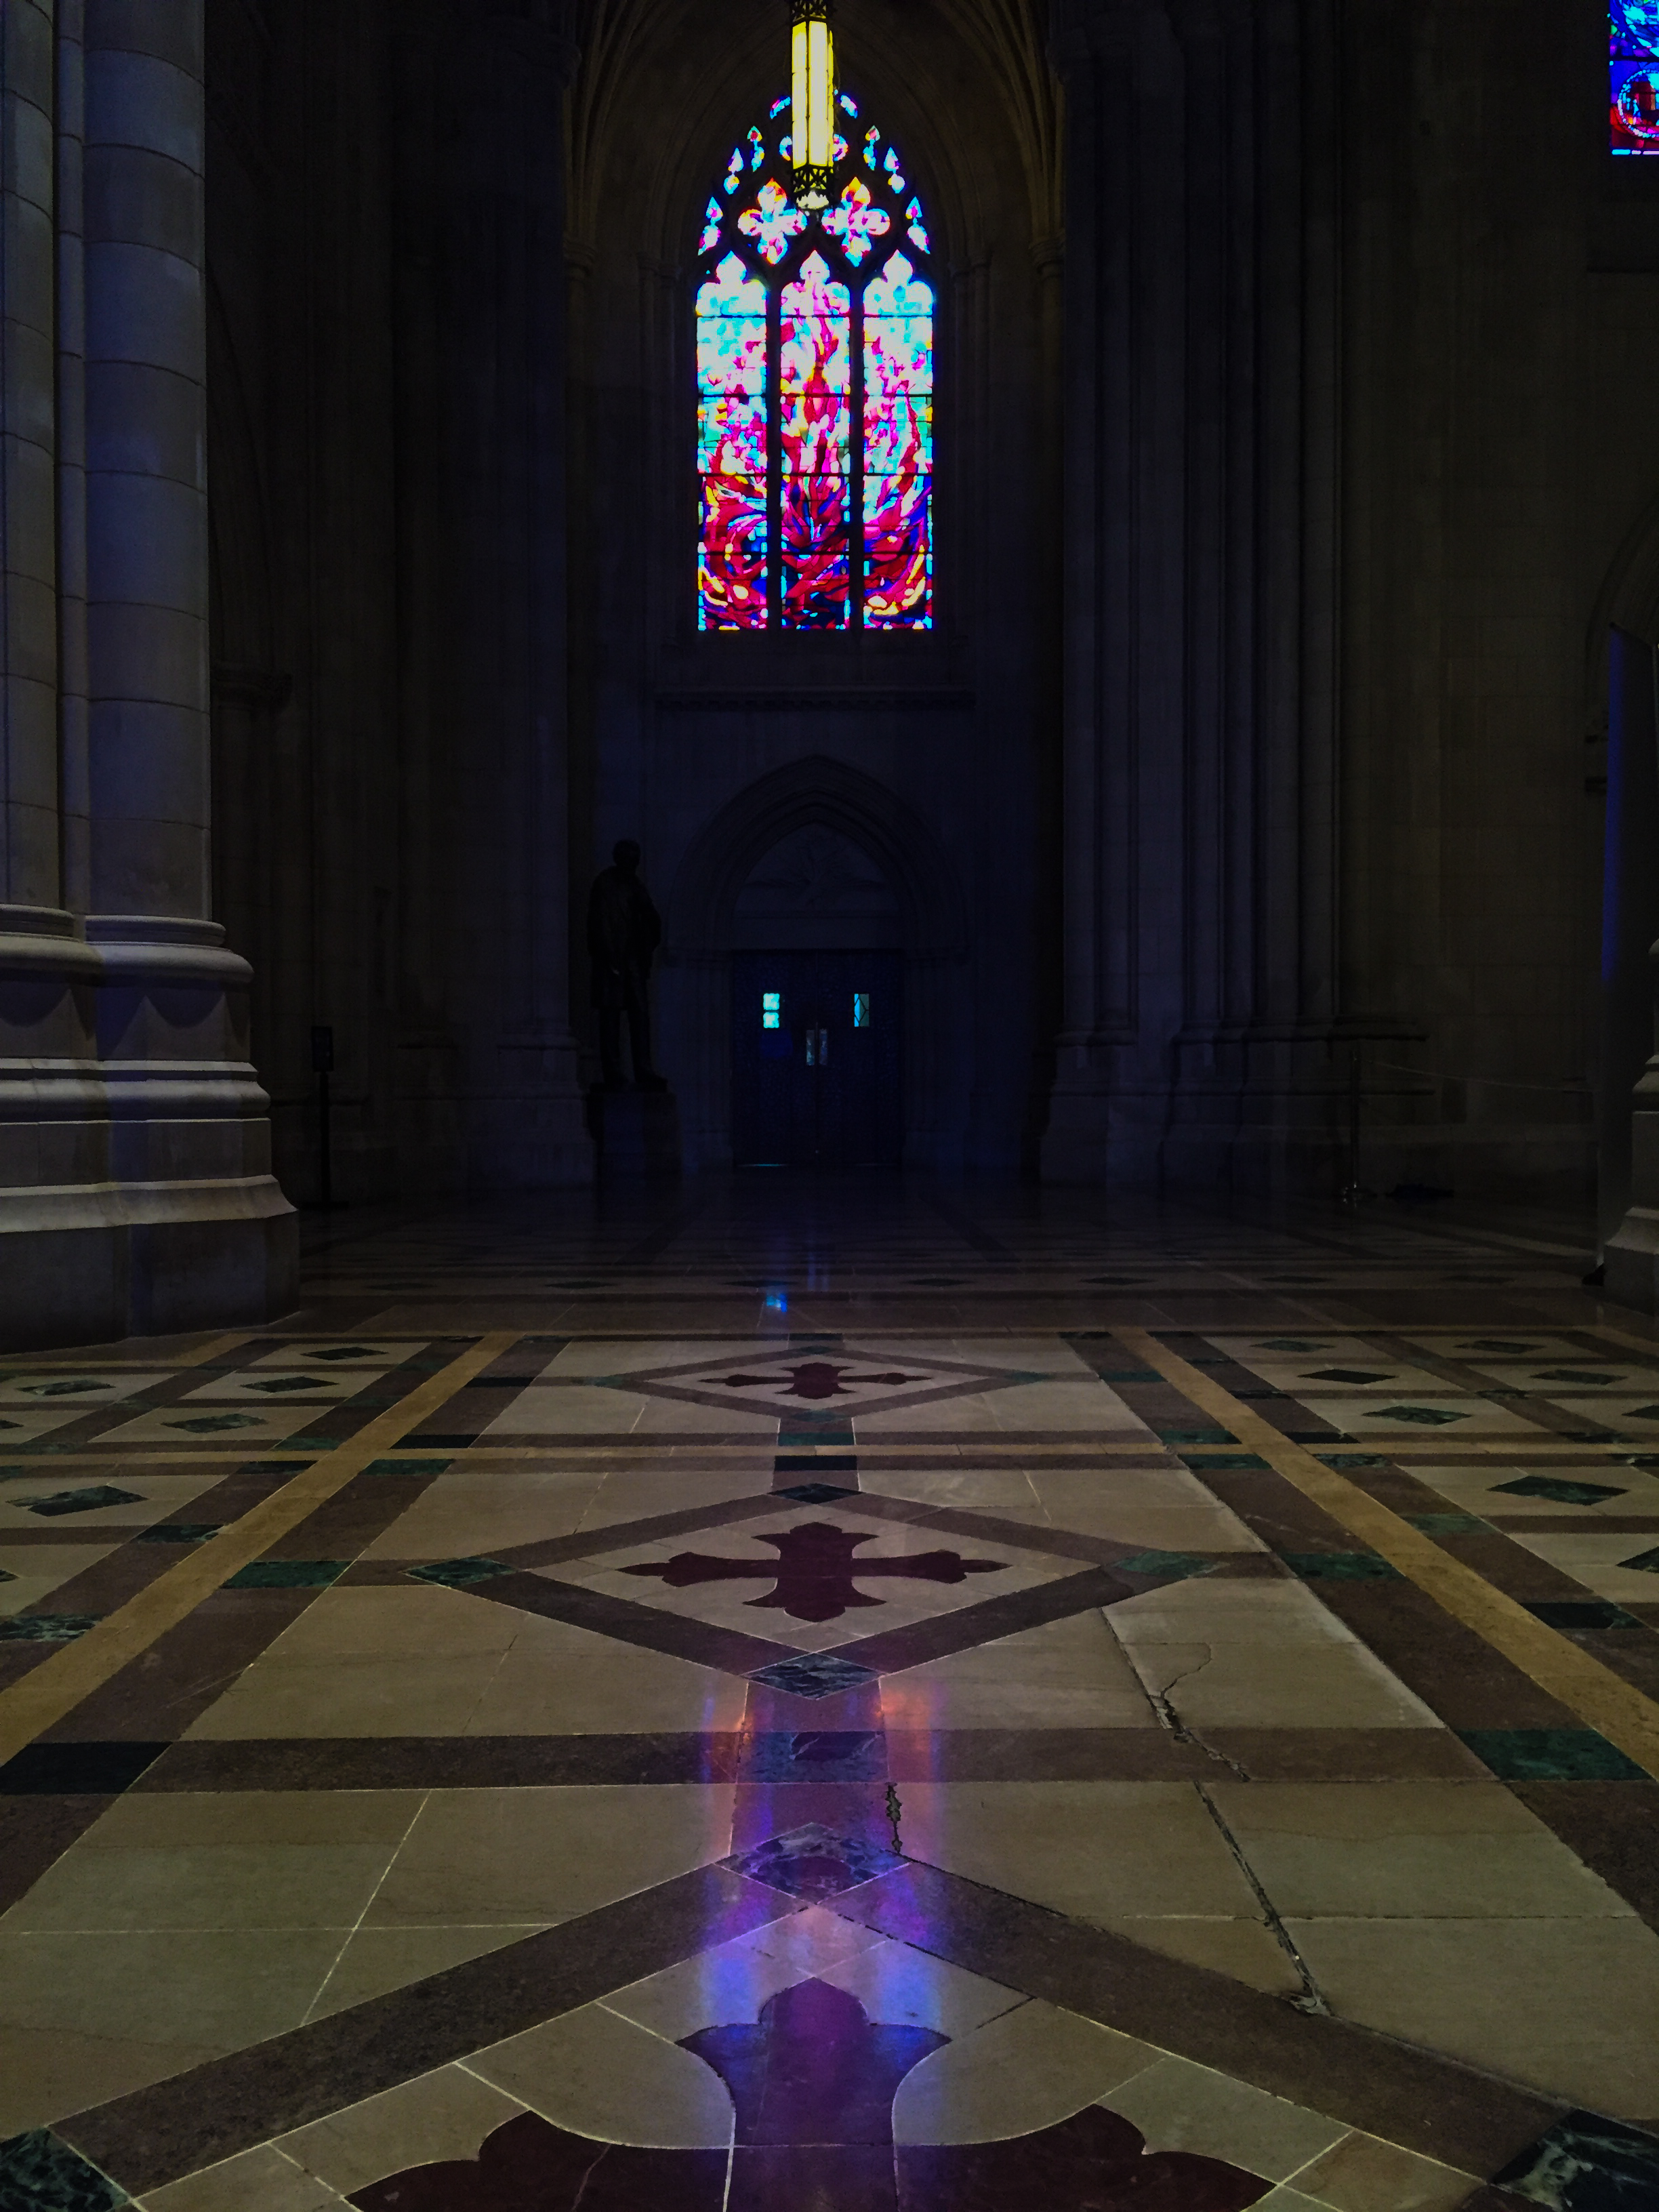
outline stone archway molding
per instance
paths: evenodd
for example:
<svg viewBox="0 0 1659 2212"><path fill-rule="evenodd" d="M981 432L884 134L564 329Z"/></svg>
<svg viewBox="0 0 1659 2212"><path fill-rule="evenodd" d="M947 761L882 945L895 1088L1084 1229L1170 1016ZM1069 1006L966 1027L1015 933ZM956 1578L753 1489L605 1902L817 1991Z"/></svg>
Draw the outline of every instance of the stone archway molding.
<svg viewBox="0 0 1659 2212"><path fill-rule="evenodd" d="M793 762L755 781L722 806L695 839L674 878L666 904L665 957L670 963L726 951L738 896L757 864L785 837L808 827L828 826L865 849L887 877L900 901L906 951L940 961L966 957L965 913L957 873L934 833L918 812L875 778L829 756L817 755Z"/></svg>

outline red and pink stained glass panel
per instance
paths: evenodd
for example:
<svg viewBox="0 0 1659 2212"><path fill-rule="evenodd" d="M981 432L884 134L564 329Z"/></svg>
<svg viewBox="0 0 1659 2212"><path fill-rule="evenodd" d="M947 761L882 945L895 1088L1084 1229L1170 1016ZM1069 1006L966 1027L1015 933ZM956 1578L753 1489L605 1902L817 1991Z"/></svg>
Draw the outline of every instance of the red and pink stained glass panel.
<svg viewBox="0 0 1659 2212"><path fill-rule="evenodd" d="M927 629L933 626L933 289L925 272L931 248L921 204L893 148L872 125L854 143L838 136L830 205L811 214L793 205L783 100L737 147L705 210L698 247L702 278L696 292L700 504L698 625L704 629ZM842 92L839 106L856 121L858 105Z"/></svg>
<svg viewBox="0 0 1659 2212"><path fill-rule="evenodd" d="M699 392L698 460L701 493L700 626L705 629L764 629L768 615L768 495L769 470L766 288L735 254L728 254L697 293L697 335Z"/></svg>
<svg viewBox="0 0 1659 2212"><path fill-rule="evenodd" d="M894 253L866 289L864 299L864 617L868 628L927 629L932 618L933 292L903 253Z"/></svg>
<svg viewBox="0 0 1659 2212"><path fill-rule="evenodd" d="M851 360L851 301L848 287L833 280L822 254L813 253L803 263L798 278L782 288L780 298L780 454L781 481L782 626L787 629L836 629L847 626L850 594L849 512Z"/></svg>

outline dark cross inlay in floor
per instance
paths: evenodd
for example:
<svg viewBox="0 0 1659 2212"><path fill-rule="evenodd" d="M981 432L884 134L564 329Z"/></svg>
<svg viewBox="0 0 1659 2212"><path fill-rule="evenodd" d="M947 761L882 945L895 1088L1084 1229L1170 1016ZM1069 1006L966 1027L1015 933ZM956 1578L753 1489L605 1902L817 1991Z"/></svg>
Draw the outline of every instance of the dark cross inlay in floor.
<svg viewBox="0 0 1659 2212"><path fill-rule="evenodd" d="M682 2039L682 2045L720 2075L733 2099L736 2144L891 2144L893 2096L906 2074L950 2039L927 2028L873 2023L856 1997L823 1981L811 1978L772 1996L762 2008L758 2022L708 2027Z"/></svg>
<svg viewBox="0 0 1659 2212"><path fill-rule="evenodd" d="M628 1575L660 1578L669 1588L682 1589L705 1583L740 1579L769 1579L774 1589L747 1603L754 1607L782 1609L794 1619L817 1623L832 1621L849 1608L879 1606L886 1601L857 1589L854 1579L872 1576L917 1579L944 1584L960 1583L969 1575L1000 1571L1007 1563L964 1559L950 1549L894 1558L854 1559L855 1548L875 1540L872 1534L852 1534L829 1523L805 1523L781 1534L761 1534L757 1540L778 1549L778 1562L722 1558L688 1552L677 1554L664 1565L646 1563L623 1569Z"/></svg>
<svg viewBox="0 0 1659 2212"><path fill-rule="evenodd" d="M758 2024L706 2028L683 2041L726 2081L737 2111L729 2181L724 2152L646 2149L586 2140L526 2112L495 2130L476 2158L410 2168L356 2191L348 2201L365 2212L1011 2212L1029 2206L1059 2212L1242 2212L1269 2194L1268 2181L1220 2160L1190 2152L1150 2152L1138 2128L1097 2105L1036 2134L989 2143L930 2147L892 2144L891 2092L921 2059L949 2040L934 2031L871 2022L856 1999L827 1984L808 1981L768 2000Z"/></svg>
<svg viewBox="0 0 1659 2212"><path fill-rule="evenodd" d="M807 1401L827 1401L837 1395L852 1395L844 1386L852 1383L891 1387L927 1380L926 1376L894 1371L866 1375L824 1361L807 1361L790 1368L787 1385L781 1385L781 1377L734 1373L724 1378L726 1389L781 1387L783 1395Z"/></svg>

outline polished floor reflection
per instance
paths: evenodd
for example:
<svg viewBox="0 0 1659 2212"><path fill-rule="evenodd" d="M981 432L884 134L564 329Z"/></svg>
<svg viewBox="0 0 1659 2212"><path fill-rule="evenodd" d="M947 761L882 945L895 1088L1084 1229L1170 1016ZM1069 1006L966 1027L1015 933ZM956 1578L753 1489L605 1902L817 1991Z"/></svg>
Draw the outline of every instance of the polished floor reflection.
<svg viewBox="0 0 1659 2212"><path fill-rule="evenodd" d="M1013 2212L1449 2211L1537 2204L1577 2212L1659 2201L1659 1331L1586 1291L1577 1224L1516 1214L1224 1211L988 1186L756 1174L647 1191L313 1219L305 1306L284 1325L0 1364L0 2204L159 2212Z"/></svg>

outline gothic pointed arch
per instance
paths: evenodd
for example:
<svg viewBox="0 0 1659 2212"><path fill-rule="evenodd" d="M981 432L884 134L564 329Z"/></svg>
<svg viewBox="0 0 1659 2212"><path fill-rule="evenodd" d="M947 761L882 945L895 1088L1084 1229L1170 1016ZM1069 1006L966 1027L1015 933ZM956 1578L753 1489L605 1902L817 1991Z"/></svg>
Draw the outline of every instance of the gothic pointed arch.
<svg viewBox="0 0 1659 2212"><path fill-rule="evenodd" d="M799 206L791 193L789 101L781 98L737 141L703 210L695 290L699 505L696 623L702 630L927 630L933 627L933 424L935 287L930 274L933 245L921 199L896 147L842 89L827 205Z"/></svg>
<svg viewBox="0 0 1659 2212"><path fill-rule="evenodd" d="M893 889L899 902L905 945L911 952L946 958L959 952L964 942L963 904L954 868L929 827L917 812L875 778L821 754L790 763L747 786L713 817L690 846L673 880L666 906L666 941L671 958L717 951L725 947L739 893L758 862L788 836L813 825L830 828L869 854Z"/></svg>

